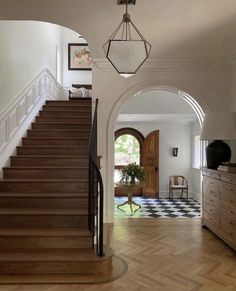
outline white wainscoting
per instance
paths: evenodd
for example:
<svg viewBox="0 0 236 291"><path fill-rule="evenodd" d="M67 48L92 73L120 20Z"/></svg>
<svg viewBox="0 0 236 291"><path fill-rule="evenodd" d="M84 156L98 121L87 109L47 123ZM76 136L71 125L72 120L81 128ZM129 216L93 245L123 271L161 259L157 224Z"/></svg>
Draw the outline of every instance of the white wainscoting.
<svg viewBox="0 0 236 291"><path fill-rule="evenodd" d="M50 73L48 69L44 69L17 97L11 105L1 114L0 119L0 177L2 177L2 167L3 167L9 164L9 157L14 154L16 148L21 142L22 137L25 135L27 130L30 126L35 117L47 99L51 100L66 99L66 95L61 86L56 80L52 74Z"/></svg>

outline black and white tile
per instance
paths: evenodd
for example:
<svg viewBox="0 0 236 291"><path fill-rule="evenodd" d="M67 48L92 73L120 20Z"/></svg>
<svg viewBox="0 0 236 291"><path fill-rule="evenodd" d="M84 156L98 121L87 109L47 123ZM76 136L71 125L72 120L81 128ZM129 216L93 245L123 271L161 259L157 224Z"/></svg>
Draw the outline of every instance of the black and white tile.
<svg viewBox="0 0 236 291"><path fill-rule="evenodd" d="M115 218L201 218L201 205L198 200L192 199L187 200L185 199L155 199L140 197L133 197L133 200L137 203L141 205L141 210L133 204L133 208L134 212L132 216L129 205L122 206L118 210L117 206L127 200L127 197L115 197Z"/></svg>

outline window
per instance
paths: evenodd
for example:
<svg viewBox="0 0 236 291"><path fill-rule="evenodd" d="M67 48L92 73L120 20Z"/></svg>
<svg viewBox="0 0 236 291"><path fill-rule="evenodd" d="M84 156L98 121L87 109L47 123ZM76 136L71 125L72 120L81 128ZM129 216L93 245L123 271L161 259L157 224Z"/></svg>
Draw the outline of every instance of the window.
<svg viewBox="0 0 236 291"><path fill-rule="evenodd" d="M124 167L130 163L142 164L142 149L144 138L142 134L137 130L132 128L121 128L115 132L115 142L114 146L115 156L114 166L115 164L114 175L114 182L119 182L121 177L121 171ZM116 187L115 190L116 195L121 195L123 190Z"/></svg>
<svg viewBox="0 0 236 291"><path fill-rule="evenodd" d="M115 142L115 165L118 166L124 166L129 164L132 163L140 164L140 146L138 140L133 136L128 134L124 134L117 138Z"/></svg>
<svg viewBox="0 0 236 291"><path fill-rule="evenodd" d="M201 164L201 148L200 135L196 135L198 136L194 136L194 159L193 164L194 168L200 168Z"/></svg>

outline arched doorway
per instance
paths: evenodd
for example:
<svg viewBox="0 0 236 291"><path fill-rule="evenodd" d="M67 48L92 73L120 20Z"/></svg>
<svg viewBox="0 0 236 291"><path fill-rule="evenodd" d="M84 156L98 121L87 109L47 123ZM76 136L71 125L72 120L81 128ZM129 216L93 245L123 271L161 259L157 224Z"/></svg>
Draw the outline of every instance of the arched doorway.
<svg viewBox="0 0 236 291"><path fill-rule="evenodd" d="M198 102L192 97L184 91L180 90L175 87L169 86L157 86L154 81L147 81L136 85L125 92L115 104L112 111L110 115L108 126L108 138L107 143L108 141L107 162L107 169L108 173L114 171L114 129L117 118L121 109L124 105L132 96L137 95L145 91L154 90L165 90L169 92L174 92L181 98L190 105L196 114L200 125L201 126L204 115L204 111L209 110L206 104L201 100L204 100L200 97L197 98ZM109 216L109 221L111 221L113 216L114 202L112 193L114 193L113 185L114 186L112 179L107 179L107 191L109 195L106 200ZM202 145L202 149L204 148Z"/></svg>
<svg viewBox="0 0 236 291"><path fill-rule="evenodd" d="M115 144L114 174L114 182L119 182L121 174L121 170L127 165L131 163L135 163L139 165L143 165L143 147L144 137L139 131L132 128L121 128L115 132ZM115 195L117 196L126 195L123 188L116 186L115 189ZM142 195L143 189L142 187L135 189L134 195Z"/></svg>

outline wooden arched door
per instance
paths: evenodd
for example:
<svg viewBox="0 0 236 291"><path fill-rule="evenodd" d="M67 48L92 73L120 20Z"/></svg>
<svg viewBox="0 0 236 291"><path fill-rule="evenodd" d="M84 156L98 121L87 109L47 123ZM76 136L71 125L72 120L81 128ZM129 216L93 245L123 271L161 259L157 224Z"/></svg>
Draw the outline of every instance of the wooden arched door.
<svg viewBox="0 0 236 291"><path fill-rule="evenodd" d="M159 130L158 130L151 132L145 139L143 145L143 156L142 154L143 162L143 166L145 169L145 185L143 191L144 196L147 197L154 198L158 198L159 196Z"/></svg>
<svg viewBox="0 0 236 291"><path fill-rule="evenodd" d="M142 158L143 152L143 146L144 138L142 134L137 130L132 128L121 128L115 132L115 140L117 141L120 137L125 136L132 136L137 142L138 145L139 143L139 159L135 161L137 164L143 165L143 156ZM123 165L121 162L116 162L116 158L115 159L115 173L121 171L123 167L129 163L124 161ZM120 187L115 187L115 195L117 196L126 195L128 194L124 192L124 188ZM135 188L135 193L132 195L142 195L143 191L143 188L141 187L139 188ZM115 151L115 156L116 156L116 152ZM134 162L134 161L130 161L130 162Z"/></svg>

